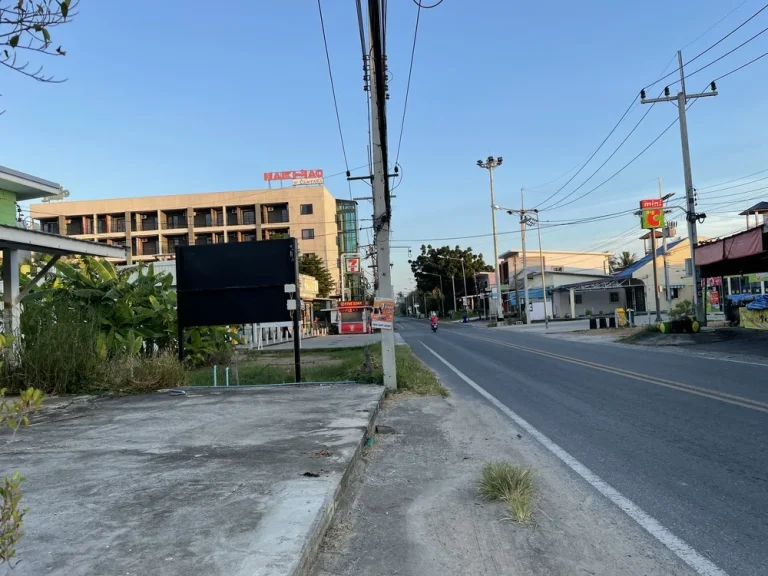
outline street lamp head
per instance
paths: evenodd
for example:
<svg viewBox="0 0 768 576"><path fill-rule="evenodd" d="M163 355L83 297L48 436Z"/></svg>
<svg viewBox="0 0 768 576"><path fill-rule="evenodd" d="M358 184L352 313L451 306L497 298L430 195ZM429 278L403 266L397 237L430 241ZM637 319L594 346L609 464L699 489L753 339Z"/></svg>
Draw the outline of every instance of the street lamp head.
<svg viewBox="0 0 768 576"><path fill-rule="evenodd" d="M482 168L483 166L483 161L481 160L477 160L477 166Z"/></svg>
<svg viewBox="0 0 768 576"><path fill-rule="evenodd" d="M674 191L663 196L662 199L663 200L665 201L674 196L675 195Z"/></svg>
<svg viewBox="0 0 768 576"><path fill-rule="evenodd" d="M497 161L497 165L499 166L501 165L503 160L502 157L498 157Z"/></svg>
<svg viewBox="0 0 768 576"><path fill-rule="evenodd" d="M493 156L489 156L487 159L488 164L491 165L494 163L494 158Z"/></svg>

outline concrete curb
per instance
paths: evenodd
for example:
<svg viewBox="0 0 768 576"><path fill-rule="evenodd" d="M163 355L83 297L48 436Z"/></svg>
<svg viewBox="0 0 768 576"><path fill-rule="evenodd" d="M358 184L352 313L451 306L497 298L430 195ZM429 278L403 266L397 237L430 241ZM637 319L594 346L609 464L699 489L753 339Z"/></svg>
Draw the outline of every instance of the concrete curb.
<svg viewBox="0 0 768 576"><path fill-rule="evenodd" d="M374 432L376 423L385 392L384 386L382 392L371 413L365 431L338 484L332 495L326 500L301 553L295 568L290 572L290 576L308 576L319 553L319 548L350 483L351 477L358 463L367 440Z"/></svg>

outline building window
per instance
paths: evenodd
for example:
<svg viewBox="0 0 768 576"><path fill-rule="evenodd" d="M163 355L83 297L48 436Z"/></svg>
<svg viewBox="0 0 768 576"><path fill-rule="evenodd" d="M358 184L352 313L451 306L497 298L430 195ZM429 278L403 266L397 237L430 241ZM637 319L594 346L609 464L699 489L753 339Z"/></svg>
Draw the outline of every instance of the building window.
<svg viewBox="0 0 768 576"><path fill-rule="evenodd" d="M564 267L562 266L552 266L552 268L551 268L553 272L564 272Z"/></svg>
<svg viewBox="0 0 768 576"><path fill-rule="evenodd" d="M308 240L309 239L314 239L314 229L303 229L301 233L302 235L302 239Z"/></svg>
<svg viewBox="0 0 768 576"><path fill-rule="evenodd" d="M619 293L617 292L611 292L609 293L610 303L618 303L619 301Z"/></svg>
<svg viewBox="0 0 768 576"><path fill-rule="evenodd" d="M314 253L308 252L306 253L302 253L303 256L311 257L313 258L317 255Z"/></svg>
<svg viewBox="0 0 768 576"><path fill-rule="evenodd" d="M581 294L575 294L574 297L574 303L577 304L582 304L583 302L583 295Z"/></svg>
<svg viewBox="0 0 768 576"><path fill-rule="evenodd" d="M673 287L670 289L670 293L671 299L678 299L679 297L679 288Z"/></svg>
<svg viewBox="0 0 768 576"><path fill-rule="evenodd" d="M300 214L303 215L312 215L313 213L313 205L311 204L301 204L300 207Z"/></svg>

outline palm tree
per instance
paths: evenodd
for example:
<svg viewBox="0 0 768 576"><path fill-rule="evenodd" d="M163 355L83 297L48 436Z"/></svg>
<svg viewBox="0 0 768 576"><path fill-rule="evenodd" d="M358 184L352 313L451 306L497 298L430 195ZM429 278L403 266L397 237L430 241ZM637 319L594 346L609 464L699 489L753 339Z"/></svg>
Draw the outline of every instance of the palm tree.
<svg viewBox="0 0 768 576"><path fill-rule="evenodd" d="M619 272L627 268L636 262L637 258L636 254L627 251L623 251L620 255L614 255L610 262L610 269L612 273Z"/></svg>

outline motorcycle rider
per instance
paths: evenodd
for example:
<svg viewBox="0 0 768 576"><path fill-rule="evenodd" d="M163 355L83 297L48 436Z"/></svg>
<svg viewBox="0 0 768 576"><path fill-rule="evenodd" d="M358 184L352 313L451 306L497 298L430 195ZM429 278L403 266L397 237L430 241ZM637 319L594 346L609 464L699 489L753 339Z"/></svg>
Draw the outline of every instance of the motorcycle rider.
<svg viewBox="0 0 768 576"><path fill-rule="evenodd" d="M430 319L431 325L432 328L436 328L438 323L438 317L436 313L434 312L433 312Z"/></svg>

